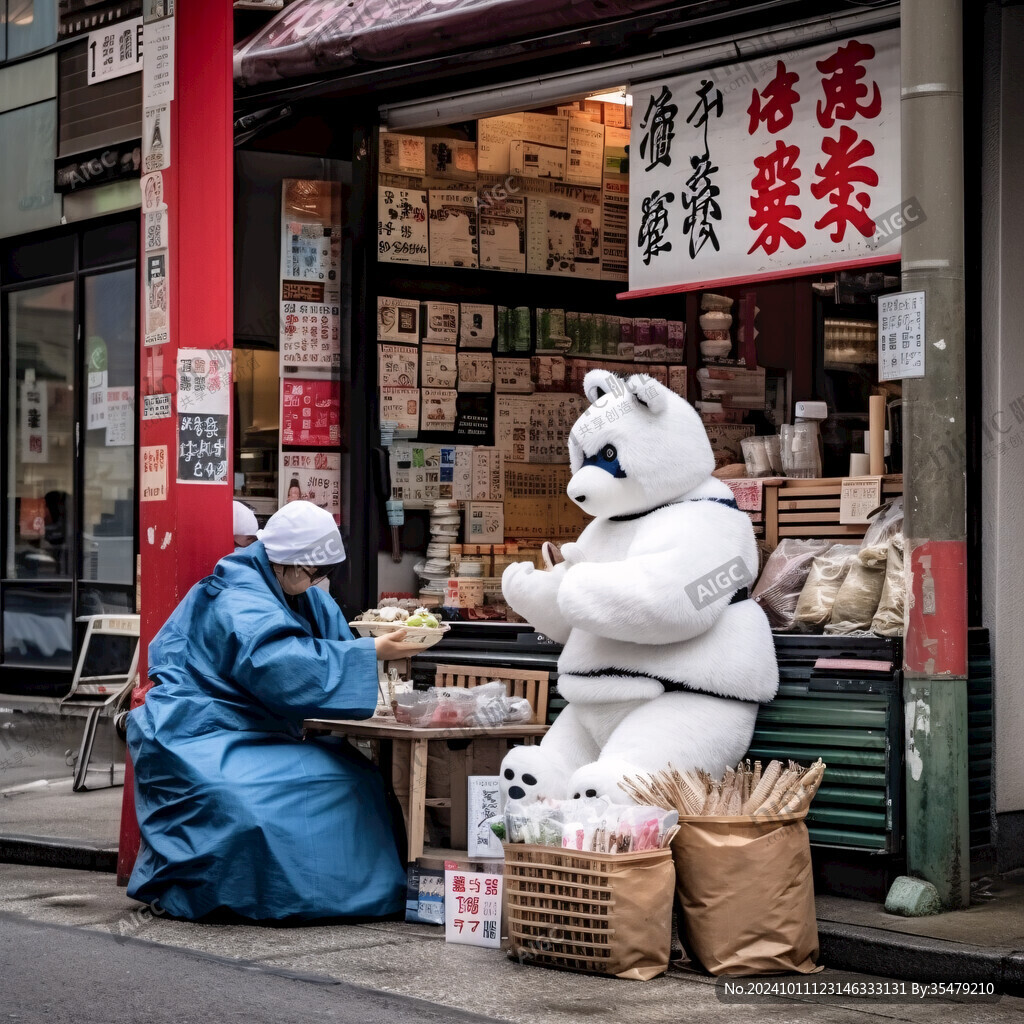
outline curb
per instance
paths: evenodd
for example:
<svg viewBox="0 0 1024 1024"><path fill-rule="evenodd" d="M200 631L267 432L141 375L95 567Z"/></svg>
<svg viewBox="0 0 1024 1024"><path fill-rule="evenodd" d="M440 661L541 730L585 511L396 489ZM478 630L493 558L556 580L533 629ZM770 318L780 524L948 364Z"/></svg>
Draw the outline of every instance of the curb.
<svg viewBox="0 0 1024 1024"><path fill-rule="evenodd" d="M916 982L976 982L993 984L1000 993L1018 996L1024 995L1024 953L1004 947L986 947L880 929L819 920L818 931L822 962L831 969L892 977Z"/></svg>
<svg viewBox="0 0 1024 1024"><path fill-rule="evenodd" d="M117 873L118 848L79 841L29 835L6 834L0 836L0 862L27 865Z"/></svg>

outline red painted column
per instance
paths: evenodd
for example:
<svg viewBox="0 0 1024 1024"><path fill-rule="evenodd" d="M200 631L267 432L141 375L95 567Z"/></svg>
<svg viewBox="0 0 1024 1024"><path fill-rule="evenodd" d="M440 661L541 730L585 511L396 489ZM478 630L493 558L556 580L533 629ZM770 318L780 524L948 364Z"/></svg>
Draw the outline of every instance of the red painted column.
<svg viewBox="0 0 1024 1024"><path fill-rule="evenodd" d="M232 225L233 153L232 0L177 0L175 7L175 84L170 109L170 166L161 172L168 219L168 267L170 331L168 343L140 349L141 395L171 394L173 415L157 419L140 419L140 447L167 446L167 498L139 503L141 627L140 676L142 683L132 695L132 707L142 704L147 688L147 650L150 641L191 586L212 570L217 560L232 550L232 499L231 428L227 431L228 469L226 482L214 484L177 483L177 407L176 356L178 348L231 349L233 333L233 244ZM125 779L118 866L118 882L126 885L139 849L139 832L135 811L133 777L129 760ZM143 254L142 331L144 335L146 301L145 258Z"/></svg>

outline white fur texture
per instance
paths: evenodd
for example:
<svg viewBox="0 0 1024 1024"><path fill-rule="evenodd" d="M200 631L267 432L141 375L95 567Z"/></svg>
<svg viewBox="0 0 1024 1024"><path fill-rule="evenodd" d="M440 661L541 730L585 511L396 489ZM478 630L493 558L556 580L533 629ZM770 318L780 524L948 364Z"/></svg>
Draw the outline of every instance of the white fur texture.
<svg viewBox="0 0 1024 1024"><path fill-rule="evenodd" d="M720 573L724 565L753 581L758 561L752 526L746 514L716 499L732 500L731 490L711 475L715 460L698 414L681 398L643 374L624 380L593 370L585 377L584 390L592 404L570 431L570 497L594 518L575 543L562 546L565 561L547 572L521 562L507 567L501 583L507 603L539 630L564 645L559 661L558 690L570 702L539 746L515 748L502 763L503 796L569 796L591 792L628 803L618 784L623 775L655 771L671 763L681 769L702 768L718 776L749 748L759 702L771 701L777 690L778 674L770 628L762 610L752 600L729 604L738 587ZM686 585L713 579L714 600L693 596Z"/></svg>

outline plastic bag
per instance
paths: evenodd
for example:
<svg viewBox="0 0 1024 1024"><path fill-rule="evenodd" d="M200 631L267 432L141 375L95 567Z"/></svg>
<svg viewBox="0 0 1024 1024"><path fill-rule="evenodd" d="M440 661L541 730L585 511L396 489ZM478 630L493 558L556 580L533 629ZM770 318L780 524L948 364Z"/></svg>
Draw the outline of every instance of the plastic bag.
<svg viewBox="0 0 1024 1024"><path fill-rule="evenodd" d="M904 513L903 498L897 497L886 503L871 521L860 544L862 550L873 548L886 548L892 537L903 532Z"/></svg>
<svg viewBox="0 0 1024 1024"><path fill-rule="evenodd" d="M889 542L884 583L876 611L871 623L871 631L886 636L902 635L904 628L904 616L906 584L904 570L904 540L902 534L896 534Z"/></svg>
<svg viewBox="0 0 1024 1024"><path fill-rule="evenodd" d="M818 632L830 621L836 597L853 561L857 556L859 548L855 545L835 544L822 555L815 557L803 588L798 599L794 616L794 628L806 632Z"/></svg>
<svg viewBox="0 0 1024 1024"><path fill-rule="evenodd" d="M888 544L883 543L861 548L853 562L835 597L830 623L824 631L831 634L844 634L869 629L878 606L886 576Z"/></svg>
<svg viewBox="0 0 1024 1024"><path fill-rule="evenodd" d="M792 629L798 599L806 581L814 558L825 553L831 542L825 541L787 538L781 540L769 557L751 597L764 609L772 629L785 631Z"/></svg>
<svg viewBox="0 0 1024 1024"><path fill-rule="evenodd" d="M519 723L527 723L533 720L533 709L528 699L508 696L505 684L499 681L493 681L470 690L474 700L474 706L469 715L468 724L480 726L494 726Z"/></svg>

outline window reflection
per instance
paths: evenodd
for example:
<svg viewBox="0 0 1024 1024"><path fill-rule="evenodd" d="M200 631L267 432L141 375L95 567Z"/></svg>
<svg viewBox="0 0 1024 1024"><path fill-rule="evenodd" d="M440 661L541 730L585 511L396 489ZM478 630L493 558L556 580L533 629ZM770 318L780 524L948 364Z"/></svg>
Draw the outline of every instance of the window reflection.
<svg viewBox="0 0 1024 1024"><path fill-rule="evenodd" d="M74 287L72 281L9 293L7 300L9 331L8 462L9 472L7 565L5 575L11 579L67 578L71 575L74 528L73 478L74 426L73 352L74 348Z"/></svg>
<svg viewBox="0 0 1024 1024"><path fill-rule="evenodd" d="M57 0L7 0L7 34L8 58L14 58L52 45L57 39Z"/></svg>
<svg viewBox="0 0 1024 1024"><path fill-rule="evenodd" d="M84 281L83 378L87 387L84 441L82 548L81 580L126 584L134 582L135 377L135 270L125 270L87 277Z"/></svg>
<svg viewBox="0 0 1024 1024"><path fill-rule="evenodd" d="M63 586L5 586L3 596L3 639L5 664L58 668L71 668L73 639L70 584Z"/></svg>

